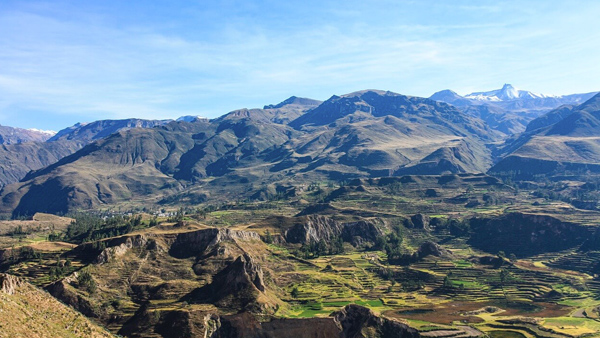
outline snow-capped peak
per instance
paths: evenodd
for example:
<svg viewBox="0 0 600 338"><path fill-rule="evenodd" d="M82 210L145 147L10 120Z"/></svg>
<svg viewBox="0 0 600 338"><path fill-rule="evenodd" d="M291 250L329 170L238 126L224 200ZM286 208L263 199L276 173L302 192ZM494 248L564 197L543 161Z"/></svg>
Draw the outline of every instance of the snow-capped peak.
<svg viewBox="0 0 600 338"><path fill-rule="evenodd" d="M477 92L466 95L465 98L478 101L490 101L494 102L501 101L509 101L519 99L531 99L553 97L552 95L548 95L540 94L528 91L520 90L516 88L510 84L505 84L501 89L484 92Z"/></svg>
<svg viewBox="0 0 600 338"><path fill-rule="evenodd" d="M504 84L504 85L497 95L500 99L505 100L510 100L514 99L519 98L520 94L520 91L518 90L510 84Z"/></svg>

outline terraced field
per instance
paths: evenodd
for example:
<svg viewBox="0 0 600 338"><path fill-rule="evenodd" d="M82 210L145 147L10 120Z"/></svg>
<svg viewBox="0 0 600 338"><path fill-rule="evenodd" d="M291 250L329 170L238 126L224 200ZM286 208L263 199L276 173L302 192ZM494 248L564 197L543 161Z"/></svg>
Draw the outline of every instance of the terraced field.
<svg viewBox="0 0 600 338"><path fill-rule="evenodd" d="M511 210L530 211L531 227L544 221L556 231L573 226L570 222L580 219L575 225L592 229L597 212L569 209L562 203L549 202L497 183L489 184L485 176L455 175L447 178L415 177L411 179L359 180L313 190L304 190L293 198L258 202L242 202L190 212L178 222L167 217L159 218L155 227L144 225L124 236L144 236L145 240L157 242L151 247L121 247L114 250L112 259L98 261L99 254L111 238L84 244L77 249L70 243L25 240L21 247L34 249L35 256L7 261L4 271L24 278L39 286L46 287L57 281L64 282L67 291L89 303L79 310L99 318L110 331L117 334L129 325L150 325L144 328L150 330L170 315L218 313L229 316L240 311L230 297L214 303L194 299L194 293L208 285L241 254L248 254L262 270L262 289L256 299L260 312L259 319L325 317L349 304L362 305L381 315L407 323L419 330L424 337L492 337L523 338L545 337L556 338L593 337L600 329L600 280L597 275L600 250L583 250L580 245L533 255L520 253L507 243L507 252L494 252L470 242L472 217L510 220ZM343 225L357 223L374 225L388 246L393 232L402 238L397 254L406 259L391 262L385 247L376 247L372 237L355 241L347 236L343 241L343 253L331 254L325 250L315 255L304 254L310 243L286 242L286 232L293 226L300 226L315 236L343 237ZM254 232L261 236L263 241L214 240L212 249L197 254L195 246L186 248L194 254L180 257L169 249L178 236L208 229ZM76 275L88 271L97 285L95 292L80 288ZM436 250L419 255L425 243ZM553 207L571 212L559 218ZM472 201L478 201L477 207L466 207ZM544 234L533 227L530 233ZM51 273L61 267L60 276ZM334 228L317 228L326 224Z"/></svg>

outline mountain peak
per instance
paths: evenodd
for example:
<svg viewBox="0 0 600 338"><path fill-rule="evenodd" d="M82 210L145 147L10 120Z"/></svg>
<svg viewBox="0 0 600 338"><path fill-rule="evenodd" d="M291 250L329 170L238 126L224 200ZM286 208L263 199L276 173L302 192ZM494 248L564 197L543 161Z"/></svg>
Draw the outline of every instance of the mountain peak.
<svg viewBox="0 0 600 338"><path fill-rule="evenodd" d="M281 108L285 106L295 104L295 105L310 106L316 106L323 102L316 100L313 99L294 96L292 96L287 99L277 104L273 105L273 104L264 106L263 109L274 109Z"/></svg>
<svg viewBox="0 0 600 338"><path fill-rule="evenodd" d="M467 99L453 91L449 89L445 89L437 92L430 96L431 100L444 102L452 104L456 106L466 106L471 104L471 101Z"/></svg>
<svg viewBox="0 0 600 338"><path fill-rule="evenodd" d="M198 115L185 115L187 116L182 116L176 119L176 121L181 122L181 121L186 122L193 122L197 120L209 120L207 119L209 118Z"/></svg>
<svg viewBox="0 0 600 338"><path fill-rule="evenodd" d="M501 89L494 90L485 92L476 92L466 95L465 94L465 98L477 101L497 102L504 101L509 101L521 99L540 99L547 98L553 96L547 95L539 94L528 91L516 89L513 85L505 83Z"/></svg>
<svg viewBox="0 0 600 338"><path fill-rule="evenodd" d="M502 100L511 100L519 98L521 94L519 90L518 90L510 84L504 84L502 88L499 92L497 96Z"/></svg>
<svg viewBox="0 0 600 338"><path fill-rule="evenodd" d="M396 96L401 94L399 94L388 91L373 89L364 89L366 90L362 90L353 92L346 94L340 96L343 97L347 98L356 97L360 97L364 95L369 93L373 93L378 95L381 96L389 95Z"/></svg>

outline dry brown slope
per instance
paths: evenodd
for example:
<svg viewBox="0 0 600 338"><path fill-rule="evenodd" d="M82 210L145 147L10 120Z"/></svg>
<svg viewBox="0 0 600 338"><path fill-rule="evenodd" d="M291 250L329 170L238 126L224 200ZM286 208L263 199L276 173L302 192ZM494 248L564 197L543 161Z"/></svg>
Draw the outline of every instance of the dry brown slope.
<svg viewBox="0 0 600 338"><path fill-rule="evenodd" d="M2 286L0 293L0 337L5 338L44 338L48 337L73 338L77 337L108 338L114 336L79 313L67 306L61 303L45 292L40 290L16 277L10 275L0 274L0 282Z"/></svg>

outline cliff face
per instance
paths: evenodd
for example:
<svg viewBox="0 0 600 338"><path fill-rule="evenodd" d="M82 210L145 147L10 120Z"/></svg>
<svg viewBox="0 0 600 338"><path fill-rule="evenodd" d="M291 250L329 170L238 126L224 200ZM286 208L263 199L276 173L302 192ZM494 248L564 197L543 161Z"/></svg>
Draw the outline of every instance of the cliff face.
<svg viewBox="0 0 600 338"><path fill-rule="evenodd" d="M357 246L362 244L366 241L373 242L377 239L376 238L383 235L383 232L374 224L370 222L364 221L358 221L360 222L348 223L344 224L341 236L344 241L352 243L352 245Z"/></svg>
<svg viewBox="0 0 600 338"><path fill-rule="evenodd" d="M348 223L342 223L325 216L316 215L300 216L295 224L289 229L285 231L284 236L287 243L300 243L307 244L322 241L329 242L340 236L344 241L349 242L356 246L361 244L366 241L373 242L379 236L383 234L381 230L374 224L370 222L363 221Z"/></svg>
<svg viewBox="0 0 600 338"><path fill-rule="evenodd" d="M139 248L151 246L155 242L150 242L145 236L139 235L130 236L119 238L123 242L119 244L115 243L108 243L113 245L103 250L96 259L95 263L99 264L103 264L109 261L117 258L125 254L129 250L133 248Z"/></svg>
<svg viewBox="0 0 600 338"><path fill-rule="evenodd" d="M263 297L266 287L261 266L247 254L243 254L236 259L224 269L215 275L211 283L193 291L183 299L196 303L211 303L223 308L242 309L254 312L268 312L273 305Z"/></svg>
<svg viewBox="0 0 600 338"><path fill-rule="evenodd" d="M328 217L316 215L310 215L305 217L301 221L285 232L285 238L288 243L303 243L318 242L321 240L329 241L341 235L343 228L342 224Z"/></svg>
<svg viewBox="0 0 600 338"><path fill-rule="evenodd" d="M260 237L257 233L248 231L241 231L226 229L213 229L215 228L182 233L177 236L170 248L169 253L175 257L181 258L205 255L210 252L223 242L235 242L239 240L246 241L261 241Z"/></svg>
<svg viewBox="0 0 600 338"><path fill-rule="evenodd" d="M560 251L581 245L590 236L593 229L577 224L561 221L551 216L517 213L511 213L495 218L475 218L471 220L471 237L468 244L480 249L494 254L503 251L507 254L513 253L517 256L524 257L546 252Z"/></svg>
<svg viewBox="0 0 600 338"><path fill-rule="evenodd" d="M15 291L24 284L23 280L17 277L11 275L5 274L0 274L0 292L10 295L16 294L15 293Z"/></svg>

